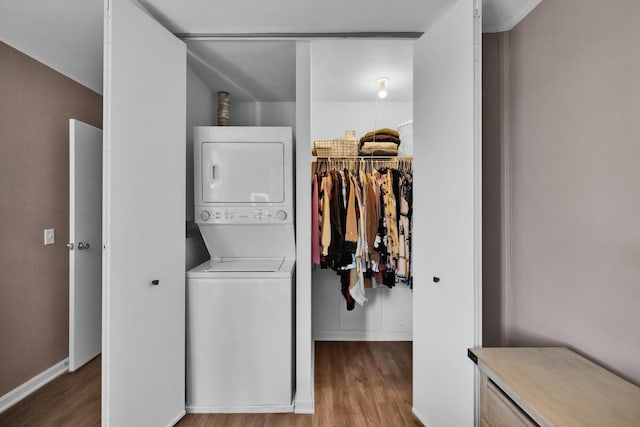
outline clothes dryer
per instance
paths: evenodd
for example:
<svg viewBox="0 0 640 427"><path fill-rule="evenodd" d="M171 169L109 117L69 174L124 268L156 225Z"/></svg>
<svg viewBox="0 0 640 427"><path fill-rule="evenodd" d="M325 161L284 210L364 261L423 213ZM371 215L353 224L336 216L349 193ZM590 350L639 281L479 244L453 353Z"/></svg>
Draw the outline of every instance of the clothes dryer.
<svg viewBox="0 0 640 427"><path fill-rule="evenodd" d="M295 244L293 222L293 193L291 128L265 127L195 127L194 132L194 193L196 221L212 259L187 272L187 412L291 412L293 392L293 282L295 267Z"/></svg>

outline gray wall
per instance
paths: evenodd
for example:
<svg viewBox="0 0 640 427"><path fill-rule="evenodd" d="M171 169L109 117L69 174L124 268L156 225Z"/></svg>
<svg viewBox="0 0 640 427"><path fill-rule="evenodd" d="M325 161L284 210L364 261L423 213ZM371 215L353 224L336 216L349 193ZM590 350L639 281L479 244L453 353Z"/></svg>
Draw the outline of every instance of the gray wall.
<svg viewBox="0 0 640 427"><path fill-rule="evenodd" d="M0 43L0 397L68 356L68 289L69 265L67 244L69 233L69 119L74 118L102 128L102 97L96 93L1 42ZM44 228L55 228L56 244L43 246L43 232Z"/></svg>
<svg viewBox="0 0 640 427"><path fill-rule="evenodd" d="M501 89L502 77L500 71L501 39L499 34L483 34L483 97L482 101L483 115L482 133L483 147L483 199L482 203L483 229L483 310L482 314L483 322L483 346L487 347L503 345L502 332L502 315L504 308L501 283L502 277L502 216L501 205L502 201L501 148L502 139L501 128Z"/></svg>
<svg viewBox="0 0 640 427"><path fill-rule="evenodd" d="M543 2L511 32L509 53L510 73L510 134L512 202L512 230L510 299L508 305L507 340L512 345L567 345L640 385L640 186L640 10L638 0L573 0Z"/></svg>

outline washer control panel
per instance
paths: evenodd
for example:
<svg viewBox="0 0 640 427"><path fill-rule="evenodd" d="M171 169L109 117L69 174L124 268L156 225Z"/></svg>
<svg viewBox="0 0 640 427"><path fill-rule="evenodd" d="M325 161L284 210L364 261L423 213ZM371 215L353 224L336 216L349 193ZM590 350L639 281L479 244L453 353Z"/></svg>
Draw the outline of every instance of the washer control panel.
<svg viewBox="0 0 640 427"><path fill-rule="evenodd" d="M221 224L233 224L292 223L291 208L287 207L235 207L196 207L195 212L195 223Z"/></svg>

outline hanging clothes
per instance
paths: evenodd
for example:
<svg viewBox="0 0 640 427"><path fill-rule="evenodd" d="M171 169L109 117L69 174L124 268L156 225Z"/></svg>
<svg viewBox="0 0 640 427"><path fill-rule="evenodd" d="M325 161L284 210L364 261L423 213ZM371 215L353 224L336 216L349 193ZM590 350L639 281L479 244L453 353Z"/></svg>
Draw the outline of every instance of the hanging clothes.
<svg viewBox="0 0 640 427"><path fill-rule="evenodd" d="M325 170L316 170L312 183L312 263L335 270L340 277L341 291L346 301L347 310L352 310L356 303L362 305L366 302L365 289L384 285L390 288L398 284L411 286L411 231L413 179L409 161L399 168L387 167L376 169L362 162L351 168L339 168L327 163Z"/></svg>
<svg viewBox="0 0 640 427"><path fill-rule="evenodd" d="M397 266L397 280L401 283L406 284L412 287L409 262L411 251L411 240L412 200L412 176L405 174L401 178L400 187L399 220L398 234L399 232L399 254Z"/></svg>
<svg viewBox="0 0 640 427"><path fill-rule="evenodd" d="M332 180L330 175L319 177L317 178L321 179L321 190L318 197L319 201L319 221L320 227L321 249L321 253L325 258L328 254L329 246L331 239L330 210L330 194L332 190Z"/></svg>
<svg viewBox="0 0 640 427"><path fill-rule="evenodd" d="M320 201L318 185L318 177L314 176L312 183L312 207L311 211L312 219L312 264L320 264L320 259L321 247L320 232L319 203Z"/></svg>

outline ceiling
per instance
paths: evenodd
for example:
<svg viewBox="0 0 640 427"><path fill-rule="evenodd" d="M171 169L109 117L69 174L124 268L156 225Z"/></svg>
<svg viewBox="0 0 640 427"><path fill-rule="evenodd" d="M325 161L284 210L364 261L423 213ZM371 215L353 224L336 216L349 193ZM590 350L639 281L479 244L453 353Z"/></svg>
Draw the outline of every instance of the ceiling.
<svg viewBox="0 0 640 427"><path fill-rule="evenodd" d="M221 1L201 0L178 1L171 0L134 0L146 8L164 25L175 33L302 33L391 32L424 31L449 7L457 0L404 0L400 3L394 3L384 0L244 0Z"/></svg>
<svg viewBox="0 0 640 427"><path fill-rule="evenodd" d="M97 92L102 94L102 69L103 21L102 0L62 0L58 1L36 0L0 0L0 40Z"/></svg>
<svg viewBox="0 0 640 427"><path fill-rule="evenodd" d="M372 33L395 32L424 32L455 0L404 0L401 6L382 0L238 0L223 2L207 0L132 0L148 10L155 18L175 33L236 34L260 34L273 33L284 34L339 33L364 32ZM102 46L103 0L0 0L0 40L8 44L97 92L102 93ZM540 0L483 0L485 15L484 26L490 30L509 29L537 5ZM200 62L195 56L204 59L208 56L219 57L226 53L227 63L218 65L219 71L230 76L238 75L231 70L241 70L257 83L260 79L248 71L261 71L256 67L245 68L246 59L237 58L240 63L234 63L226 46L208 49L193 44L189 63ZM280 84L276 76L271 85L255 91L256 95L246 95L260 98ZM290 53L282 52L280 57L290 60ZM393 77L390 86L390 97L394 82Z"/></svg>
<svg viewBox="0 0 640 427"><path fill-rule="evenodd" d="M230 92L233 101L261 101L265 102L286 101L295 101L295 42L291 41L187 41L188 57L188 64L200 78L213 92L224 91Z"/></svg>
<svg viewBox="0 0 640 427"><path fill-rule="evenodd" d="M413 40L347 40L322 40L314 43L312 53L312 73L311 84L313 101L375 101L378 90L376 80L382 76L390 79L387 87L388 95L384 102L411 102L413 98Z"/></svg>
<svg viewBox="0 0 640 427"><path fill-rule="evenodd" d="M311 89L314 101L372 101L376 99L377 89L376 78L389 77L387 102L411 102L413 79L413 40L342 39L316 40L313 45ZM224 91L230 92L234 101L295 101L295 43L291 41L262 40L258 41L213 41L187 40L189 65L213 92Z"/></svg>

